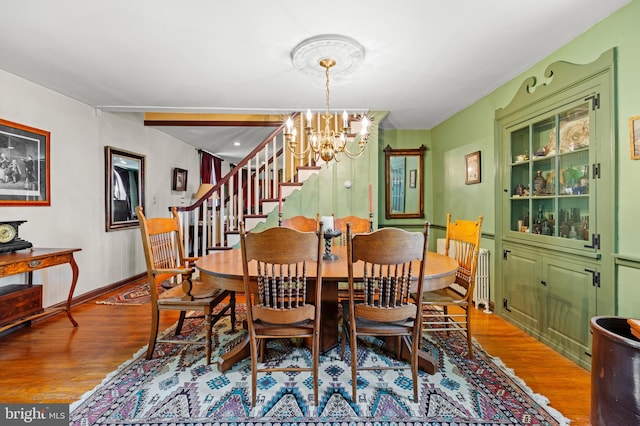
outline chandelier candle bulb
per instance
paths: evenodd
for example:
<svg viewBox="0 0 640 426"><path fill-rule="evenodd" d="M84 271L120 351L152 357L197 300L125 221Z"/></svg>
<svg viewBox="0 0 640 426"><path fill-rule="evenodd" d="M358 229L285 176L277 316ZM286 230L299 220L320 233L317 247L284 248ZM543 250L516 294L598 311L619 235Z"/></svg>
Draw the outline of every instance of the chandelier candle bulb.
<svg viewBox="0 0 640 426"><path fill-rule="evenodd" d="M307 127L311 127L312 115L310 111L311 110L308 110L306 116L307 123Z"/></svg>
<svg viewBox="0 0 640 426"><path fill-rule="evenodd" d="M348 115L346 111L347 110L343 111L343 125L344 129L347 129L348 127Z"/></svg>

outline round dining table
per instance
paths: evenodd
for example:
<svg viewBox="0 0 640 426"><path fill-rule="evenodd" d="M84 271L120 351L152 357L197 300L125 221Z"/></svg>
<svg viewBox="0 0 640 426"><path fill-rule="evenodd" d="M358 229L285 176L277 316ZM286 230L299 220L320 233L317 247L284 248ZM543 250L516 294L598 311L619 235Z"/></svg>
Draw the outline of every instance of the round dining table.
<svg viewBox="0 0 640 426"><path fill-rule="evenodd" d="M333 246L332 253L338 257L332 260L323 260L322 282L320 349L323 353L338 345L339 320L338 297L338 283L348 281L348 272L346 246ZM199 272L200 278L204 282L226 290L244 293L242 255L239 248L224 250L214 250L196 261L195 266ZM458 264L455 259L433 252L428 252L424 276L423 291L429 291L445 288L454 282ZM228 370L237 362L250 356L248 333L229 346L226 351L218 361L218 370L223 371ZM436 361L429 353L422 351L419 355L420 368L429 373L434 374L437 369ZM363 273L363 265L361 261L354 265L354 275L360 277ZM254 279L256 275L255 265L250 264L250 274ZM408 348L403 348L403 354L408 354Z"/></svg>

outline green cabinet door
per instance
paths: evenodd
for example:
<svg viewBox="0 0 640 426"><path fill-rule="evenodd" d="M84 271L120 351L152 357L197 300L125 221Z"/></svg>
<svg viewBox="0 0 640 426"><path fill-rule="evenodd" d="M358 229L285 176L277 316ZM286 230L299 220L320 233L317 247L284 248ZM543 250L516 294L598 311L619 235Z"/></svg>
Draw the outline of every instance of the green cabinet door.
<svg viewBox="0 0 640 426"><path fill-rule="evenodd" d="M596 303L598 270L593 268L593 262L586 261L582 262L556 257L543 259L543 280L547 287L546 332L548 336L560 352L568 354L575 360L575 356L581 358L588 357L583 360L589 362L588 356L591 352L591 338L589 322L592 317L596 315Z"/></svg>
<svg viewBox="0 0 640 426"><path fill-rule="evenodd" d="M505 245L502 262L503 262L503 303L502 314L507 318L525 328L533 334L537 331L542 332L544 326L541 321L544 317L545 299L544 287L540 283L540 260L538 255L529 251L513 246Z"/></svg>

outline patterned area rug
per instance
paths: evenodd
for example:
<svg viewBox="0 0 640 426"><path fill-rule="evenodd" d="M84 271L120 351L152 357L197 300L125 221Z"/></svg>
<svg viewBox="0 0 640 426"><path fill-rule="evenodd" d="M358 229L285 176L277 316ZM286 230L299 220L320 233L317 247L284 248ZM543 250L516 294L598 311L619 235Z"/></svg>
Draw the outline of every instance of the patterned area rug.
<svg viewBox="0 0 640 426"><path fill-rule="evenodd" d="M96 301L97 304L116 305L140 305L150 303L150 290L148 284L147 282L132 286L117 294L109 297L103 300ZM163 292L163 287L160 287L159 292Z"/></svg>
<svg viewBox="0 0 640 426"><path fill-rule="evenodd" d="M215 362L207 366L204 360L204 349L197 346L167 345L158 344L153 360L144 360L144 348L71 407L70 424L79 426L98 425L292 425L297 424L316 425L567 425L569 421L548 405L545 397L535 394L497 359L487 354L475 343L473 360L467 360L465 340L453 333L449 337L444 333L423 340L423 347L438 358L439 369L435 375L420 373L420 403L412 402L412 382L409 370L374 370L359 372L357 402L351 399L350 355L347 347L344 361L340 360L338 347L321 356L318 407L313 405L312 379L310 373L275 373L258 375L258 391L256 407L252 409L250 405L251 380L250 359L245 359L225 373L219 373ZM310 365L310 352L305 346L273 341L269 343L264 362L274 365ZM382 351L382 343L372 339L359 347L357 365L382 363L392 365L397 362ZM243 335L244 331L230 332L229 318L225 317L214 328L215 359ZM186 322L182 332L191 335L201 334L201 319ZM243 315L239 315L237 327L240 331Z"/></svg>

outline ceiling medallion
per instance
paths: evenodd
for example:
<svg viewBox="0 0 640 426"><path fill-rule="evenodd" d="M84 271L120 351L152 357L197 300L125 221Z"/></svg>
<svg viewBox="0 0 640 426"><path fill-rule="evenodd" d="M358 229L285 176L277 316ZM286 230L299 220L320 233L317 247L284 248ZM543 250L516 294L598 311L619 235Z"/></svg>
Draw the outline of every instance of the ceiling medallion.
<svg viewBox="0 0 640 426"><path fill-rule="evenodd" d="M322 35L307 39L298 44L293 50L291 54L293 64L295 68L304 73L316 77L324 77L325 70L317 65L323 60L329 58L333 59L336 64L332 67L331 72L333 78L339 78L344 77L352 73L363 63L365 54L364 47L351 38L338 35Z"/></svg>

